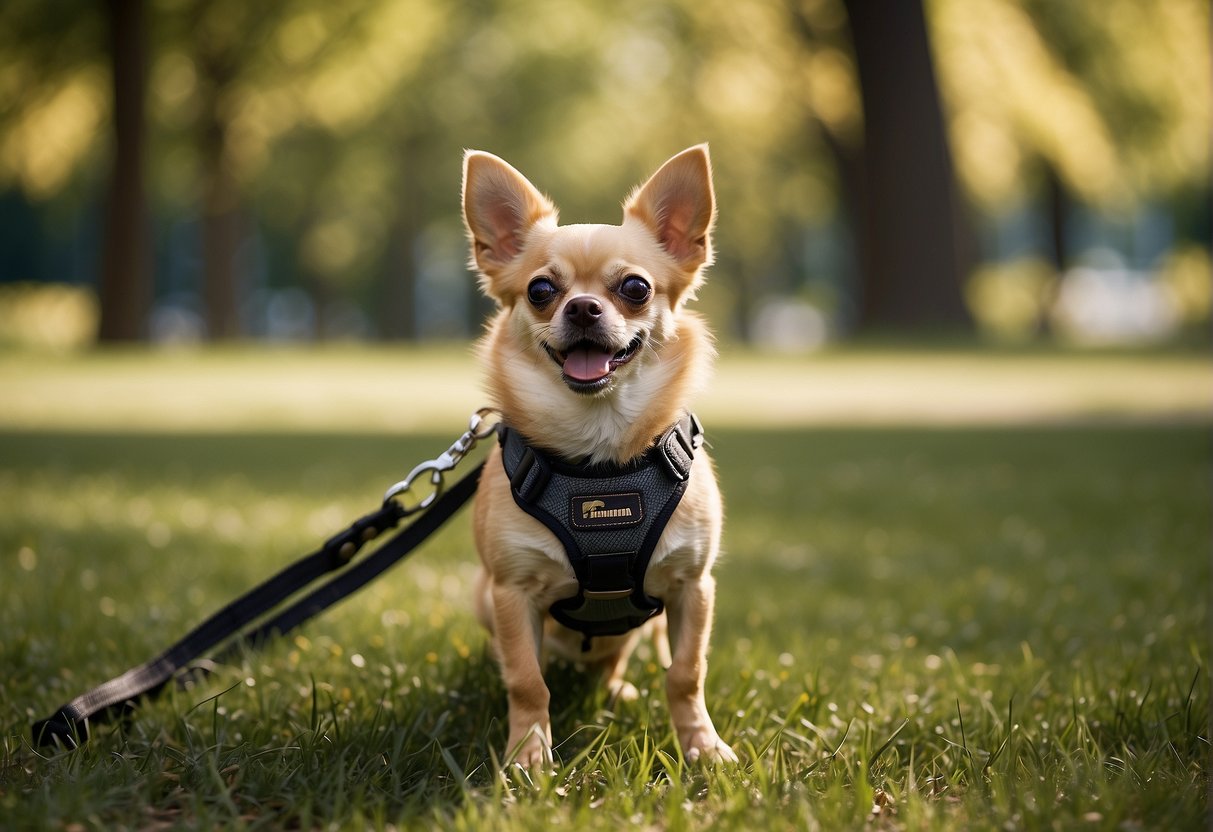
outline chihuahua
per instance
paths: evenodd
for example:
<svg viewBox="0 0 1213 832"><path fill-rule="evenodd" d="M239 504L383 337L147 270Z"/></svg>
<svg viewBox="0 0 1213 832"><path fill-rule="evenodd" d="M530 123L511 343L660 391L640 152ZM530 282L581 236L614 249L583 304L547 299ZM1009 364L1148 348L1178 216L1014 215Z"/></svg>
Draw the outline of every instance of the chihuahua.
<svg viewBox="0 0 1213 832"><path fill-rule="evenodd" d="M687 402L707 380L715 352L704 320L687 308L713 258L711 238L715 207L708 147L700 144L672 157L624 202L622 225L588 224L558 225L556 206L510 165L489 153L468 150L463 163L463 212L481 288L499 307L478 347L492 402L501 415L504 435L512 432L526 450L511 461L508 441L491 450L478 487L472 528L482 564L475 591L476 615L489 631L508 696L507 759L528 768L552 763L549 689L542 671L545 656L553 652L601 669L612 696L634 699L638 691L623 678L626 663L642 631L653 637L658 658L668 669L666 688L672 721L686 759L735 763L737 756L720 738L705 707L704 684L715 589L711 570L720 545L723 509L713 466L698 442L686 442ZM617 574L636 579L629 601L616 600L630 592L593 591L580 583L589 567L573 562L573 551L626 532L634 516L654 516L653 496L617 478L609 487L628 492L591 500L575 494L588 472L603 471L619 477L658 457L677 460L666 477L677 497L667 502L638 574L632 556ZM523 501L521 492L562 472L572 472L563 500L574 494L568 534L547 519ZM571 597L594 598L600 609L622 610L626 624L584 628L556 611ZM544 477L518 467L544 457ZM605 564L614 555L594 556L585 563Z"/></svg>

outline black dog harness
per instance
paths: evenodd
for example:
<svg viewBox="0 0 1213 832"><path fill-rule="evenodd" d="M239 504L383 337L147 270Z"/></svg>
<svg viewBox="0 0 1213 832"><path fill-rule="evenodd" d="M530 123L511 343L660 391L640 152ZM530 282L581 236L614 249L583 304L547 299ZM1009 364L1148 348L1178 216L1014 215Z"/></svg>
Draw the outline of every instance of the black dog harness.
<svg viewBox="0 0 1213 832"><path fill-rule="evenodd" d="M551 530L561 542L579 583L576 595L554 602L549 611L558 622L585 635L582 650L589 650L591 637L626 633L662 611L663 602L644 593L644 580L651 556L664 529L686 490L695 452L703 443L702 426L692 413L667 430L645 454L624 464L574 464L532 447L522 435L502 424L499 435L504 466L516 504Z"/></svg>

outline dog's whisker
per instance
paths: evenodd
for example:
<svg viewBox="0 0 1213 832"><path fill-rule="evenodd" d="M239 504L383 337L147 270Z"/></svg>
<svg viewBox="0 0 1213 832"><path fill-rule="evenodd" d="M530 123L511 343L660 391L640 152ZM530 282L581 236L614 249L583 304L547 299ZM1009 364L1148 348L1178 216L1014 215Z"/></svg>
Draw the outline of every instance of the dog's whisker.
<svg viewBox="0 0 1213 832"><path fill-rule="evenodd" d="M520 359L528 353L529 349L524 345L511 355L507 355L504 359L505 364L511 364Z"/></svg>

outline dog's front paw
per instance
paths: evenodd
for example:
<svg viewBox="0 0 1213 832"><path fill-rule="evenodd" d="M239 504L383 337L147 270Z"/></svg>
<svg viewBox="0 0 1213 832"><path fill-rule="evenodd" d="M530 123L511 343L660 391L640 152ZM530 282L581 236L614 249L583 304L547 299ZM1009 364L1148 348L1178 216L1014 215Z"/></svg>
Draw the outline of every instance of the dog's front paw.
<svg viewBox="0 0 1213 832"><path fill-rule="evenodd" d="M533 769L551 768L553 761L553 756L550 745L538 730L532 730L519 738L511 737L507 746L507 763L522 768Z"/></svg>
<svg viewBox="0 0 1213 832"><path fill-rule="evenodd" d="M735 752L713 731L701 731L682 743L686 760L691 763L718 764L733 764L738 763L738 758Z"/></svg>

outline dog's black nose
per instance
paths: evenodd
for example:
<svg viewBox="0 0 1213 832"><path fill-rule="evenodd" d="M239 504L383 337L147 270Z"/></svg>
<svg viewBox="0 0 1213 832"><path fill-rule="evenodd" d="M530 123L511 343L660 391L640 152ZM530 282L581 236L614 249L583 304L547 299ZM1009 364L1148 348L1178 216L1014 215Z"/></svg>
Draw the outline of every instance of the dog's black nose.
<svg viewBox="0 0 1213 832"><path fill-rule="evenodd" d="M565 316L575 325L583 328L587 328L596 323L603 313L603 308L599 300L591 295L581 295L570 299L566 304L564 311Z"/></svg>

